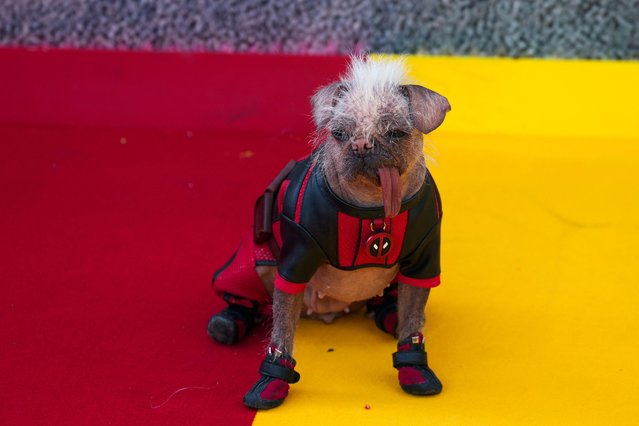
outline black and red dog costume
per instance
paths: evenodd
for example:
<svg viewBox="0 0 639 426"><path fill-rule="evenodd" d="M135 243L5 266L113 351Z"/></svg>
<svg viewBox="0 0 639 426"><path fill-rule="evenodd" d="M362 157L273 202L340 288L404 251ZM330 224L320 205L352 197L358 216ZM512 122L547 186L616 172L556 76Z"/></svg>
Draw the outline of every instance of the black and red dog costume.
<svg viewBox="0 0 639 426"><path fill-rule="evenodd" d="M240 247L227 263L213 275L213 286L216 293L230 304L224 314L230 322L231 333L222 337L209 328L209 333L221 343L234 343L246 334L262 310L271 300L254 267L261 265L277 265L276 288L288 293L300 293L319 265L326 263L343 270L351 270L368 266L391 267L399 263L399 276L404 283L421 287L436 287L440 282L440 227L442 214L440 197L433 178L428 172L419 191L402 204L399 214L393 218L384 218L384 208L360 208L347 203L333 193L322 174L317 171L310 156L286 166L256 203L254 229L246 235ZM385 290L384 297L377 297L369 301L368 308L375 313L376 321L379 328L393 335L397 324L396 311L396 285Z"/></svg>
<svg viewBox="0 0 639 426"><path fill-rule="evenodd" d="M406 392L417 395L432 395L441 392L442 385L427 364L422 331L425 320L424 312L430 288L439 285L441 205L437 189L425 165L422 136L439 127L450 107L446 98L420 85L410 84L403 62L353 57L348 72L337 81L320 88L311 99L316 130L315 152L307 158L289 164L268 188L256 205L254 227L234 256L214 277L214 288L230 305L209 321L209 334L220 343L233 343L241 338L273 293L273 329L265 359L260 368L261 377L243 398L246 406L259 409L273 408L281 404L288 393L288 384L299 380L292 355L294 335L302 306L308 307L306 314L330 322L338 315L357 309L367 302L379 328L399 337L398 351L393 354L393 366L399 370L399 383Z"/></svg>

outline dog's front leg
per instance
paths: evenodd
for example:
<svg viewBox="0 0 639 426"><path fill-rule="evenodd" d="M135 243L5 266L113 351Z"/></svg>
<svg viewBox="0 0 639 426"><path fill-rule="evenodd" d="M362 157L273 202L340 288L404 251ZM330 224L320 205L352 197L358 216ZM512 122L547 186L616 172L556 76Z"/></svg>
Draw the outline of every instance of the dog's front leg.
<svg viewBox="0 0 639 426"><path fill-rule="evenodd" d="M260 368L261 377L244 397L244 404L252 408L261 409L269 409L281 405L288 394L289 383L296 383L300 376L294 369L295 361L292 357L294 335L301 312L303 301L303 293L289 294L275 289L273 295L273 328L270 341L265 358Z"/></svg>
<svg viewBox="0 0 639 426"><path fill-rule="evenodd" d="M393 354L393 365L398 371L400 385L405 392L415 395L431 395L440 393L442 389L442 384L433 372L428 366L422 331L425 323L425 309L430 289L411 286L400 282L398 290L398 351Z"/></svg>
<svg viewBox="0 0 639 426"><path fill-rule="evenodd" d="M273 298L273 328L269 347L273 347L279 349L282 353L290 355L293 349L293 343L295 331L299 320L303 303L303 292L294 295L283 292L275 288Z"/></svg>

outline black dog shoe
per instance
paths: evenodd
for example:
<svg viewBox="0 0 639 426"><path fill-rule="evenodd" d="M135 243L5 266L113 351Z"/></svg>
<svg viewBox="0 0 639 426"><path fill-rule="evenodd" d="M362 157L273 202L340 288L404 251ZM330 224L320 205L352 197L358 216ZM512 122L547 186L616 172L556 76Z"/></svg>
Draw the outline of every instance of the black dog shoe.
<svg viewBox="0 0 639 426"><path fill-rule="evenodd" d="M249 333L254 325L259 319L259 313L252 309L247 308L243 306L231 304L221 312L212 316L208 324L207 331L208 335L220 344L232 345L237 343Z"/></svg>
<svg viewBox="0 0 639 426"><path fill-rule="evenodd" d="M374 297L367 302L367 312L373 314L374 320L376 325L380 330L393 336L397 335L398 316L397 301L397 293L398 295L397 283L395 283L385 289L383 295Z"/></svg>
<svg viewBox="0 0 639 426"><path fill-rule="evenodd" d="M415 333L398 343L398 351L393 354L393 366L398 369L399 382L402 389L406 392L413 395L432 395L439 394L442 390L442 384L431 369L428 366L426 353L424 349L424 339L422 333Z"/></svg>
<svg viewBox="0 0 639 426"><path fill-rule="evenodd" d="M261 377L244 396L243 402L248 407L256 409L269 409L277 407L283 403L288 394L289 384L296 383L300 380L300 374L294 370L296 363L294 359L288 355L283 354L278 350L269 346L267 356L261 365L260 370Z"/></svg>

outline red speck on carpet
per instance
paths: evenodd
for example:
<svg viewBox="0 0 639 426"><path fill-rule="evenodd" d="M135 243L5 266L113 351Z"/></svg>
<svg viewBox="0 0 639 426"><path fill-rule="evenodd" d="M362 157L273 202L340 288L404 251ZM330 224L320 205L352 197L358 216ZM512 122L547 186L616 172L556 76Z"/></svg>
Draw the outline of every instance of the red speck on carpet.
<svg viewBox="0 0 639 426"><path fill-rule="evenodd" d="M210 287L211 274L234 250L251 220L253 200L287 161L307 153L310 128L309 98L314 88L333 79L343 70L345 58L310 58L275 56L192 55L160 53L67 51L33 51L0 48L0 92L5 94L0 101L0 356L0 416L3 424L205 424L248 425L256 414L242 405L242 396L256 378L266 340L266 327L260 327L242 343L231 347L215 344L205 332L210 315L220 307Z"/></svg>

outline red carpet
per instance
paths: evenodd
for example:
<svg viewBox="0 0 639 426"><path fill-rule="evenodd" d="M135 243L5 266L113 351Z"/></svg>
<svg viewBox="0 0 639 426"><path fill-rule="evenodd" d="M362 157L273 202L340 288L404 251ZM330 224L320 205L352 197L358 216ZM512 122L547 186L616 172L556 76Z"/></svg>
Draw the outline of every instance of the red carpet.
<svg viewBox="0 0 639 426"><path fill-rule="evenodd" d="M211 272L231 254L250 219L254 198L288 159L306 153L310 110L307 102L313 88L339 73L344 59L231 56L81 52L29 52L0 49L1 63L13 65L0 70L1 92L8 94L0 102L0 233L2 237L0 273L0 384L2 395L0 414L3 424L250 424L255 413L243 407L240 398L256 378L266 332L263 328L235 348L214 344L205 333L206 323L216 307L210 285ZM183 387L198 387L173 394Z"/></svg>

